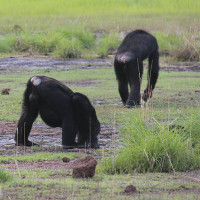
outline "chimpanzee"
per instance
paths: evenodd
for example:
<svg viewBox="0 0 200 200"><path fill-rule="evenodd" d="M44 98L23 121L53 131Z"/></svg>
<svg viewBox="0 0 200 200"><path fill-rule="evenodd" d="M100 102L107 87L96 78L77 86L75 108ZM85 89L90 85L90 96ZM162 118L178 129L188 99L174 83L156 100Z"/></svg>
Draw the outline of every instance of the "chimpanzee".
<svg viewBox="0 0 200 200"><path fill-rule="evenodd" d="M29 134L31 130L33 124L39 113L43 120L46 124L52 127L62 127L62 146L67 149L74 148L81 148L88 147L89 143L91 148L99 148L98 140L97 136L100 131L100 124L97 118L95 110L88 98L84 95L80 93L75 93L70 89L66 86L60 82L52 78L44 76L34 76L28 80L26 89L24 93L24 97L22 107L22 114L20 118L17 126L17 130L15 136L16 146L31 146L35 144L28 140ZM77 136L78 140L76 143L76 137Z"/></svg>
<svg viewBox="0 0 200 200"><path fill-rule="evenodd" d="M118 49L114 61L114 66L116 77L118 81L118 88L123 104L127 107L133 107L140 104L140 91L141 83L143 72L143 60L148 57L148 79L147 77L148 82L147 86L142 97L145 102L152 96L152 92L155 86L158 77L159 71L159 57L158 46L156 38L147 32L143 30L135 30L126 35L124 39ZM130 87L130 92L129 94L128 83Z"/></svg>

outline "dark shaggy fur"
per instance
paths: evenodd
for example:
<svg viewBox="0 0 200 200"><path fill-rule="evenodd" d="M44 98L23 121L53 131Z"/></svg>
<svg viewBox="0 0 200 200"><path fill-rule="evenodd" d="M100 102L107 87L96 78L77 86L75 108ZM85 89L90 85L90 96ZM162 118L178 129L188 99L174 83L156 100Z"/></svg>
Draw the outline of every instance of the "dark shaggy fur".
<svg viewBox="0 0 200 200"><path fill-rule="evenodd" d="M143 95L143 100L146 101L152 96L152 92L156 84L159 72L159 57L158 46L156 38L150 34L142 30L136 30L129 33L124 39L118 49L114 61L114 66L115 72L118 82L118 87L119 91L123 104L127 107L133 107L136 105L140 104L140 91L141 83L143 72L143 60L148 58L148 83ZM128 87L128 83L130 87L130 93Z"/></svg>
<svg viewBox="0 0 200 200"><path fill-rule="evenodd" d="M35 76L28 81L26 91L25 89L22 110L22 114L20 118L17 126L17 130L15 136L16 145L21 146L19 145L31 146L35 144L31 143L28 139L33 123L39 114L43 120L46 124L52 127L62 127L62 144L64 148L76 148L87 147L89 143L91 148L99 148L97 136L100 131L100 124L97 118L95 109L94 108L87 97L84 95L79 93L75 93L66 86L60 82L52 78L47 77L43 76ZM77 135L78 139L78 142L75 141Z"/></svg>

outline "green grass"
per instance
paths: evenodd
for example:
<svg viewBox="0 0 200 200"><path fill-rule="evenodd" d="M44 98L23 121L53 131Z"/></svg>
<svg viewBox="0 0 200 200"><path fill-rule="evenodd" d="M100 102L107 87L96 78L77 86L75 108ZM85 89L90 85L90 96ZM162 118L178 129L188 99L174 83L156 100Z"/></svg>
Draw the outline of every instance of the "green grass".
<svg viewBox="0 0 200 200"><path fill-rule="evenodd" d="M187 121L181 120L185 122L183 129L178 127L178 125L172 128L166 124L162 124L150 117L149 122L145 121L145 113L141 113L139 116L134 114L130 115L129 121L122 119L123 126L122 130L125 135L122 137L123 143L123 148L113 156L109 159L104 159L101 168L104 172L110 172L108 173L118 172L122 173L145 172L158 172L185 171L197 168L200 166L199 135L200 127L198 123L200 119L200 112L197 112L190 115L187 112L186 116L191 120Z"/></svg>
<svg viewBox="0 0 200 200"><path fill-rule="evenodd" d="M29 1L21 0L19 4L17 0L8 1L0 0L0 12L2 15L0 19L0 54L22 54L26 53L37 54L49 54L63 58L92 57L102 57L106 56L110 50L116 49L126 33L135 29L144 29L157 36L161 52L183 61L192 60L198 61L200 49L198 25L200 15L199 8L200 4L198 0L178 0L174 1L170 0L162 1L156 0L144 1L132 0L124 0L110 1L106 0L100 1L86 0L82 1L78 0L72 2L68 1L60 0L56 2L52 0L34 1Z"/></svg>
<svg viewBox="0 0 200 200"><path fill-rule="evenodd" d="M162 1L156 0L150 0L152 1L145 0L141 1L135 0L129 1L131 0L122 1L124 0L110 0L112 1L104 0L100 1L96 0L86 0L82 1L80 0L76 0L72 2L68 1L60 0L56 2L52 0L48 1L47 0L39 1L28 1L21 0L19 5L18 0L12 0L9 4L6 0L1 0L0 3L4 6L1 6L0 12L5 16L19 16L39 16L56 15L60 16L71 17L70 18L79 16L90 17L115 15L117 12L119 16L137 14L144 14L142 15L152 14L199 14L199 8L200 4L198 0L182 0L184 1L178 0L175 1L171 0Z"/></svg>
<svg viewBox="0 0 200 200"><path fill-rule="evenodd" d="M122 40L122 38L119 34L112 32L110 34L106 36L101 40L100 40L98 45L97 43L98 48L97 52L100 57L104 57L108 56L109 53L116 50L119 46Z"/></svg>
<svg viewBox="0 0 200 200"><path fill-rule="evenodd" d="M123 198L128 200L135 199L181 199L198 199L199 184L191 181L185 181L184 176L178 173L174 175L161 173L141 175L143 174L127 175L112 175L96 174L95 178L87 179L72 179L71 174L68 170L40 170L37 169L33 170L21 170L19 175L18 173L14 174L15 182L4 184L3 189L8 192L3 193L3 199L7 199L9 197L13 197L23 199L45 198L50 197L55 199L60 197L65 199L68 198L79 200L84 199L106 199L106 198L119 200ZM129 195L123 193L126 186L131 184L137 187L137 192L133 194ZM181 185L186 188L180 188Z"/></svg>
<svg viewBox="0 0 200 200"><path fill-rule="evenodd" d="M12 179L12 175L8 172L0 168L0 184L4 183Z"/></svg>
<svg viewBox="0 0 200 200"><path fill-rule="evenodd" d="M43 161L58 160L62 160L62 158L66 156L71 159L77 157L77 154L73 153L56 153L44 152L41 152L32 154L18 155L14 155L11 157L12 156L2 155L0 158L0 163L12 163L16 161L21 162L32 162Z"/></svg>
<svg viewBox="0 0 200 200"><path fill-rule="evenodd" d="M33 33L29 32L9 33L5 35L0 37L0 53L5 54L22 54L26 53L31 54L41 54L54 56L64 58L96 57L105 57L111 54L115 53L122 40L124 36L118 32L113 32L101 34L101 38L95 38L95 33L85 28L77 26L72 26L66 29L59 29L56 31L51 31L47 33ZM199 36L198 34L192 35L188 33L166 33L159 31L153 33L157 38L161 55L169 55L176 58L180 60L187 61L199 60L199 53L200 47Z"/></svg>

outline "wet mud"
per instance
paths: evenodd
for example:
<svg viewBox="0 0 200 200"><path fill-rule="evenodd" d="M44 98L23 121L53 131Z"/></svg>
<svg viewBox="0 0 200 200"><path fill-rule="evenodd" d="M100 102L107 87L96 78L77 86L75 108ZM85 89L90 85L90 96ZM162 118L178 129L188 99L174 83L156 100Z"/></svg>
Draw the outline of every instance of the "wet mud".
<svg viewBox="0 0 200 200"><path fill-rule="evenodd" d="M29 138L29 140L35 143L37 143L42 151L46 148L47 148L58 151L62 151L62 147L61 142L62 144L61 135L62 129L60 128L52 128L41 122L36 122L35 124L34 122ZM9 154L14 154L16 153L15 146L14 136L16 129L17 124L12 122L0 122L0 156L3 152L3 150L8 150L9 148ZM102 149L106 148L112 151L112 149L116 149L116 142L119 138L119 136L115 128L111 125L105 124L101 124L101 132L99 136L99 140L100 148ZM24 150L23 147L19 147L19 152ZM79 151L76 149L74 150L69 150L72 151ZM82 152L86 151L83 148Z"/></svg>

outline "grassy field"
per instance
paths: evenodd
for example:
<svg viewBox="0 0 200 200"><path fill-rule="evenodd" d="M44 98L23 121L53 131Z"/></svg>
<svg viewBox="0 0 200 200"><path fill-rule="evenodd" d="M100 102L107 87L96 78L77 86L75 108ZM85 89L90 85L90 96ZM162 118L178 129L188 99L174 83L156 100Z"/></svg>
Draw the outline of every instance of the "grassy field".
<svg viewBox="0 0 200 200"><path fill-rule="evenodd" d="M102 0L104 1L92 0L60 1L28 1L23 0L19 1L15 0L10 1L0 0L0 11L1 15L0 22L0 56L11 54L46 54L58 57L66 58L71 57L102 57L110 54L116 49L126 33L135 29L144 29L155 35L158 39L161 53L166 55L170 55L179 60L199 60L200 43L199 32L200 4L198 0L189 0L177 1L168 0L164 1L154 0L149 1L145 0L141 1L135 0L120 0L114 1ZM114 38L113 33L116 35Z"/></svg>
<svg viewBox="0 0 200 200"><path fill-rule="evenodd" d="M49 0L38 1L12 0L11 1L1 0L0 2L1 6L0 10L1 16L1 31L9 30L12 24L18 24L26 29L34 31L37 30L51 30L60 27L65 27L72 24L81 24L93 30L98 29L108 30L114 29L115 32L117 28L120 30L126 29L130 30L140 24L140 28L146 24L145 22L150 22L149 27L153 24L158 26L162 24L166 31L169 24L170 25L176 23L188 28L194 23L198 23L199 12L200 2L197 0L175 0L177 1L169 0L164 1L154 0L145 0L141 1L135 0L104 0L100 1L96 0L86 0L82 1L80 0L70 1L61 0L57 1ZM174 21L174 18L179 20L181 16L184 20L188 18L193 19L190 23L180 20ZM161 23L157 24L158 21L167 20L169 20L166 28L166 24ZM153 22L152 18L160 18Z"/></svg>

